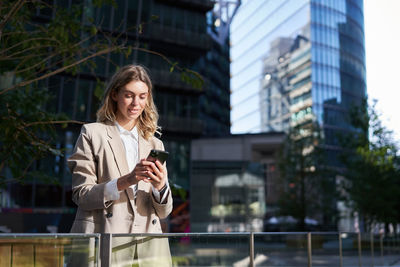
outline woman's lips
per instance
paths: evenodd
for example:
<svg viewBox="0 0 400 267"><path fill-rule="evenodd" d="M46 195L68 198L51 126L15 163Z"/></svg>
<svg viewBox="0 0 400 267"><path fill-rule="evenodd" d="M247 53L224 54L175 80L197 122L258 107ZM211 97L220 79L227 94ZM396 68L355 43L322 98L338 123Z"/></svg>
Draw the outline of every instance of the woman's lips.
<svg viewBox="0 0 400 267"><path fill-rule="evenodd" d="M135 114L139 112L141 110L135 109L128 109L128 113Z"/></svg>

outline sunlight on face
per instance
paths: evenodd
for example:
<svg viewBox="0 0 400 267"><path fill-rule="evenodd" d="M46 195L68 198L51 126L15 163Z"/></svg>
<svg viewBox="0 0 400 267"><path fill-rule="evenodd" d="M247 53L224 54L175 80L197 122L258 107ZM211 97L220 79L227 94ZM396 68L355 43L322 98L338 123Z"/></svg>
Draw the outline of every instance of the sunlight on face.
<svg viewBox="0 0 400 267"><path fill-rule="evenodd" d="M136 124L139 117L142 113L147 103L149 91L148 86L144 82L140 81L132 81L125 86L118 91L119 92L112 95L112 99L117 102L117 110L116 114L117 122L123 127L128 130L131 130Z"/></svg>

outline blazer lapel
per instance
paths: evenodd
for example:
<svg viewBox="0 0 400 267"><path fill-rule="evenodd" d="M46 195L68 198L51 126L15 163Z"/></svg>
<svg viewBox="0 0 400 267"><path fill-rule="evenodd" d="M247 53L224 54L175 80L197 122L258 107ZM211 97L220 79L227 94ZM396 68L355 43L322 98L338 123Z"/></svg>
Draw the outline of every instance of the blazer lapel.
<svg viewBox="0 0 400 267"><path fill-rule="evenodd" d="M152 148L150 142L145 139L139 134L139 141L138 139L139 147L139 160L144 159L148 156L149 153Z"/></svg>
<svg viewBox="0 0 400 267"><path fill-rule="evenodd" d="M113 153L115 162L119 170L121 176L125 175L129 173L129 169L126 157L125 149L122 141L120 135L119 131L116 125L109 125L107 128L107 133L109 137L108 141L110 146ZM134 194L132 188L128 187L130 188L128 188L124 190L127 195L128 198L131 205L132 210L135 212Z"/></svg>
<svg viewBox="0 0 400 267"><path fill-rule="evenodd" d="M108 138L109 136L108 142L113 153L115 162L118 168L120 175L122 176L128 173L129 172L129 168L127 162L124 145L123 145L117 126L113 125L108 125L107 130Z"/></svg>

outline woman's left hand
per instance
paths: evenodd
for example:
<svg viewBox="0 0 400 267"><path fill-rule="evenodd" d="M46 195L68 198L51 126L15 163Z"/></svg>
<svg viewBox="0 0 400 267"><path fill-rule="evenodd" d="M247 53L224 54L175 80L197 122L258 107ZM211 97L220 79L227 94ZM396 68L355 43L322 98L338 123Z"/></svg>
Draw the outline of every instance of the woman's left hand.
<svg viewBox="0 0 400 267"><path fill-rule="evenodd" d="M147 167L147 173L148 179L143 179L143 181L151 183L155 189L160 190L163 188L166 183L165 179L166 175L165 167L157 160L154 162L150 161L142 160L142 164Z"/></svg>

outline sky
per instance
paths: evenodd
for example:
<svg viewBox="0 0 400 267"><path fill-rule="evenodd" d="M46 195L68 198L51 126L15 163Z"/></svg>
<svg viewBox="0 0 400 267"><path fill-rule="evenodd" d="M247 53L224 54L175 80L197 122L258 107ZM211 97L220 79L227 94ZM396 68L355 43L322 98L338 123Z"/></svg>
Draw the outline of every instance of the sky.
<svg viewBox="0 0 400 267"><path fill-rule="evenodd" d="M382 114L381 118L384 124L388 129L393 130L396 140L399 141L400 137L400 82L399 84L400 73L400 0L364 0L365 45L366 53L367 87L367 92L370 99L376 99L378 102L377 106L378 110Z"/></svg>

